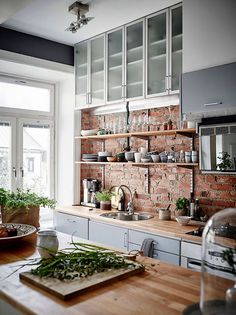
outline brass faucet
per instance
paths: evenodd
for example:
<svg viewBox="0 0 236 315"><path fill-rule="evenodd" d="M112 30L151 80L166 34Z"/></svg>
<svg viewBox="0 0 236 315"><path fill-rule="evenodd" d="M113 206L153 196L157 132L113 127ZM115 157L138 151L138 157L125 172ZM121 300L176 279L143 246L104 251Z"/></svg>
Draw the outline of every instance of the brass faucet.
<svg viewBox="0 0 236 315"><path fill-rule="evenodd" d="M130 196L129 203L128 201L126 212L127 210L128 214L132 215L134 213L133 202L133 196L131 191L129 187L125 185L120 185L118 189L118 194L119 192L122 187L127 189L129 192Z"/></svg>

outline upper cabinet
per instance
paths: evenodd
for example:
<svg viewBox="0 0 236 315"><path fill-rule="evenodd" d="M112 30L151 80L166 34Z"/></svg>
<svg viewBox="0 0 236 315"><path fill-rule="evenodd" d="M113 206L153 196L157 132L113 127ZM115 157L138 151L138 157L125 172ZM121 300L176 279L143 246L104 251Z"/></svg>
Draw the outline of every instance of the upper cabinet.
<svg viewBox="0 0 236 315"><path fill-rule="evenodd" d="M76 102L77 108L89 107L113 103L118 103L130 100L130 101L171 94L179 92L179 77L182 71L182 5L177 5L146 17L106 33L106 34L76 45Z"/></svg>
<svg viewBox="0 0 236 315"><path fill-rule="evenodd" d="M80 43L75 46L75 64L76 86L76 107L83 108L91 106L102 105L105 103L105 35L103 35L81 43Z"/></svg>

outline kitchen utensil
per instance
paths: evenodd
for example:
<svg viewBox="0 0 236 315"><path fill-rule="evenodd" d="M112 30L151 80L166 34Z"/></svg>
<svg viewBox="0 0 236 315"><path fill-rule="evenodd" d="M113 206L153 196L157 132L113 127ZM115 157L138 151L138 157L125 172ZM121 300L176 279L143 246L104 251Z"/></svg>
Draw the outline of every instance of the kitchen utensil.
<svg viewBox="0 0 236 315"><path fill-rule="evenodd" d="M191 217L187 216L178 216L177 215L176 220L179 224L183 226L188 225L188 224L191 219Z"/></svg>
<svg viewBox="0 0 236 315"><path fill-rule="evenodd" d="M57 237L57 234L55 230L41 230L37 232L37 244L36 242L37 248L39 253L42 258L49 258L53 256L57 253L58 247L59 245Z"/></svg>
<svg viewBox="0 0 236 315"><path fill-rule="evenodd" d="M169 206L166 210L166 208L162 208L158 209L159 217L160 220L170 220L171 216L171 211L169 210Z"/></svg>

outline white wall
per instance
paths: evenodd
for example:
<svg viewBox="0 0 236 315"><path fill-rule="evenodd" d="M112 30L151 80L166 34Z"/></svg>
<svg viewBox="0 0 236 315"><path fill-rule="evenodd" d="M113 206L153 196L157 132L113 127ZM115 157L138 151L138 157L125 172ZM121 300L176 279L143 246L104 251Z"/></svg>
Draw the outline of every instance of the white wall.
<svg viewBox="0 0 236 315"><path fill-rule="evenodd" d="M236 61L236 0L183 0L183 72L187 72Z"/></svg>
<svg viewBox="0 0 236 315"><path fill-rule="evenodd" d="M74 192L73 177L74 177L73 170L74 161L73 156L73 149L74 127L74 107L75 95L74 86L75 88L74 80L74 76L70 76L72 77L60 82L57 85L59 103L57 119L57 162L57 194L56 198L57 202L57 205L73 205L73 196Z"/></svg>

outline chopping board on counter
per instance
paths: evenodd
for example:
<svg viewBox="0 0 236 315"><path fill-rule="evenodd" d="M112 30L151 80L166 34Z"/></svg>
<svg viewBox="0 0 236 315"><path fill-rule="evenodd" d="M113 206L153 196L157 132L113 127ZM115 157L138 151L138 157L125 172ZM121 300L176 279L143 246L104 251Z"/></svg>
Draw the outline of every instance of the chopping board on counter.
<svg viewBox="0 0 236 315"><path fill-rule="evenodd" d="M36 286L62 299L66 300L74 296L88 291L97 288L102 286L100 285L111 283L128 277L144 271L144 267L140 264L134 263L134 267L131 269L112 269L104 272L96 273L90 276L84 278L80 278L71 280L60 280L53 278L45 277L41 277L34 275L29 272L24 272L20 273L20 279Z"/></svg>

